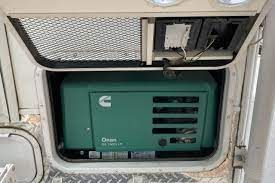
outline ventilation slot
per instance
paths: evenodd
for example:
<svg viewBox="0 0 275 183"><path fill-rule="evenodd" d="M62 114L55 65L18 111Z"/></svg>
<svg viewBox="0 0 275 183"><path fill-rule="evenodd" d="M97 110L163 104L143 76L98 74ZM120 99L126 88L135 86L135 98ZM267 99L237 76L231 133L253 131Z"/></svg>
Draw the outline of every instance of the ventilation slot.
<svg viewBox="0 0 275 183"><path fill-rule="evenodd" d="M197 122L197 118L153 118L153 124L196 124Z"/></svg>
<svg viewBox="0 0 275 183"><path fill-rule="evenodd" d="M159 97L154 97L153 100L154 103L198 103L199 101L199 97L183 97L171 96L167 96L163 97L161 96L157 96Z"/></svg>
<svg viewBox="0 0 275 183"><path fill-rule="evenodd" d="M196 114L198 112L198 108L194 107L154 107L153 109L153 113L179 113L192 114Z"/></svg>
<svg viewBox="0 0 275 183"><path fill-rule="evenodd" d="M170 143L175 144L191 144L196 143L196 138L186 138L182 137L184 138L170 138Z"/></svg>
<svg viewBox="0 0 275 183"><path fill-rule="evenodd" d="M197 133L197 129L193 128L153 128L152 133L155 134L195 134Z"/></svg>

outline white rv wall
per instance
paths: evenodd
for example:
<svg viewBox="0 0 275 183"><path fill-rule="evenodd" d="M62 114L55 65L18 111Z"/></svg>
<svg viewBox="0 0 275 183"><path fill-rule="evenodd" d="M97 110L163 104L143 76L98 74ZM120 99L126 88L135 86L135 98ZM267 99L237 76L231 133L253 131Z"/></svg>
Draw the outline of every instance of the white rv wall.
<svg viewBox="0 0 275 183"><path fill-rule="evenodd" d="M275 74L275 46L274 42L275 38L275 3L274 1L272 10L269 14L266 20L264 38L263 54L262 57L256 96L254 112L249 146L248 153L248 157L245 169L245 182L250 183L274 183L275 161L275 80L274 82Z"/></svg>

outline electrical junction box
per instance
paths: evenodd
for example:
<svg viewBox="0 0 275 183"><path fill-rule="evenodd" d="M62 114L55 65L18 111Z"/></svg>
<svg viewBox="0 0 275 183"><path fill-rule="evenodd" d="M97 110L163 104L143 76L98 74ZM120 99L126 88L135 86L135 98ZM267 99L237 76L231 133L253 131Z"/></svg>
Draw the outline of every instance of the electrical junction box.
<svg viewBox="0 0 275 183"><path fill-rule="evenodd" d="M201 27L203 20L199 18L157 18L156 20L155 27L154 50L155 51L169 51L182 50L183 47L185 51L187 51L196 50L196 44L200 34Z"/></svg>
<svg viewBox="0 0 275 183"><path fill-rule="evenodd" d="M131 72L109 73L71 73L66 75L61 86L61 92L63 123L64 145L64 149L91 149L97 152L127 152L166 151L198 151L204 148L213 148L216 136L217 88L216 82L208 72L193 71L189 72L181 72L176 79L168 79L163 76L162 72Z"/></svg>
<svg viewBox="0 0 275 183"><path fill-rule="evenodd" d="M181 24L175 24L171 25L167 25L166 29L165 42L165 46L164 46L166 50L168 50L172 48L180 48L185 49L185 48L187 45L189 38L190 31L191 29L191 25Z"/></svg>

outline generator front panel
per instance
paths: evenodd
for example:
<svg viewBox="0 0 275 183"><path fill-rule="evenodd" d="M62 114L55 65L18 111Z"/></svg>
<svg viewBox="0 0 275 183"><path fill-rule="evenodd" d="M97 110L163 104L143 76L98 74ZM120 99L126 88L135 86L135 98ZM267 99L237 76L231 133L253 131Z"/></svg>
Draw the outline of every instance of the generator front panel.
<svg viewBox="0 0 275 183"><path fill-rule="evenodd" d="M199 150L202 136L203 123L205 116L205 110L198 110L205 108L207 103L207 93L203 92L96 92L90 93L93 136L96 151L151 151L182 150L183 147L189 150ZM177 100L165 101L157 101L157 97L173 97L188 98L197 97L199 100L187 102Z"/></svg>

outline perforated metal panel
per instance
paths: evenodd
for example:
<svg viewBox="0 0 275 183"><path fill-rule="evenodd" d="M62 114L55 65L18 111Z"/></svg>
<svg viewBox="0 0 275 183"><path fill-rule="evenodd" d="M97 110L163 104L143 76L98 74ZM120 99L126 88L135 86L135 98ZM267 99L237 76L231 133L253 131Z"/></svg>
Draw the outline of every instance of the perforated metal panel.
<svg viewBox="0 0 275 183"><path fill-rule="evenodd" d="M52 62L84 61L88 62L93 61L139 61L141 58L141 22L140 18L130 17L62 17L60 18L23 18L17 19L17 29L21 32L21 36L25 34L24 40L27 39L28 47L30 47L36 52L38 56L42 57Z"/></svg>

